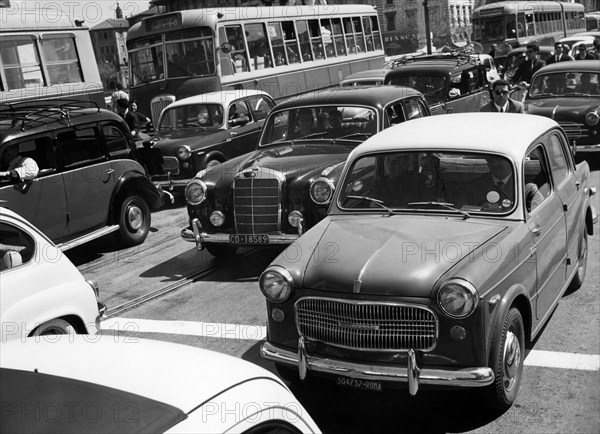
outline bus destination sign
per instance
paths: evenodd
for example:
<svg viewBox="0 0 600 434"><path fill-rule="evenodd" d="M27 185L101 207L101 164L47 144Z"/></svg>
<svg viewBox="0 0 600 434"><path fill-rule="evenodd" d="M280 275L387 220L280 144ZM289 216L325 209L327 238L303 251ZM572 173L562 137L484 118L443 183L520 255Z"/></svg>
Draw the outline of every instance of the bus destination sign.
<svg viewBox="0 0 600 434"><path fill-rule="evenodd" d="M175 14L167 16L159 17L154 17L150 18L145 21L146 27L146 31L159 31L182 26L181 25L181 19L179 14Z"/></svg>

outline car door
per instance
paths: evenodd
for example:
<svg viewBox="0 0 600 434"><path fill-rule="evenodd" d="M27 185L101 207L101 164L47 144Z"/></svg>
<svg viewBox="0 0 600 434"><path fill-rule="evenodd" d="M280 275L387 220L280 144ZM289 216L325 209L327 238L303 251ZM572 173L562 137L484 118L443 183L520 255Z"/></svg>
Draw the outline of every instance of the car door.
<svg viewBox="0 0 600 434"><path fill-rule="evenodd" d="M70 238L95 229L100 228L106 224L108 216L110 202L117 180L113 167L106 155L98 125L94 123L56 131L57 151L64 167L63 178L67 200L68 212L68 232Z"/></svg>
<svg viewBox="0 0 600 434"><path fill-rule="evenodd" d="M579 243L584 229L583 224L585 220L583 214L584 210L581 205L584 193L575 174L573 160L564 136L558 132L550 136L547 146L551 171L557 194L560 198L565 216L567 230L566 235L567 250L566 273L565 278L572 272L576 265L578 255Z"/></svg>
<svg viewBox="0 0 600 434"><path fill-rule="evenodd" d="M67 237L68 233L67 222L67 202L63 178L57 167L51 133L27 136L7 143L0 150L1 156L6 146L19 145L19 154L34 159L39 167L39 172L35 179L23 182L0 181L0 206L8 208L19 214L37 227L53 241L58 241Z"/></svg>
<svg viewBox="0 0 600 434"><path fill-rule="evenodd" d="M227 142L223 148L223 152L228 159L250 152L255 148L259 133L259 124L256 120L249 106L249 101L246 99L238 99L229 105L227 113L231 116L232 106L236 106L236 112L241 117L245 116L249 120L241 123L231 120L228 123L228 137Z"/></svg>
<svg viewBox="0 0 600 434"><path fill-rule="evenodd" d="M537 284L536 313L537 319L542 319L550 312L550 308L558 296L564 284L566 269L566 228L565 217L561 200L549 172L548 154L545 144L548 140L547 136L545 140L531 148L525 159L522 180L522 191L526 192L533 182L542 197L527 215L527 224L532 234L536 256ZM528 200L523 196L524 201Z"/></svg>

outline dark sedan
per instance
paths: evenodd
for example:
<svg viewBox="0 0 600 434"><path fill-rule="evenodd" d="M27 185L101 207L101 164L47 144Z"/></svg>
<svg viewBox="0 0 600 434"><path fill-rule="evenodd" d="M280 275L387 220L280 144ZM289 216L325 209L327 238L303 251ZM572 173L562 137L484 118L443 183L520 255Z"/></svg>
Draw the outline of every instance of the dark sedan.
<svg viewBox="0 0 600 434"><path fill-rule="evenodd" d="M338 179L347 156L358 144L391 125L412 119L431 115L423 95L414 89L392 86L366 88L339 88L311 93L288 100L276 106L267 119L255 152L233 159L198 174L185 189L190 225L181 232L186 241L195 241L199 249L206 247L214 256L234 254L239 246L289 244L325 217Z"/></svg>

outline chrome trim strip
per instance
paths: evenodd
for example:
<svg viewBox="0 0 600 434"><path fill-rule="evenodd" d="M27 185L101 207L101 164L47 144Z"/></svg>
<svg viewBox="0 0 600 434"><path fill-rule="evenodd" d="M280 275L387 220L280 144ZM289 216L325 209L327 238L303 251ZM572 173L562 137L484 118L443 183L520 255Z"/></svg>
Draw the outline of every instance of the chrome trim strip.
<svg viewBox="0 0 600 434"><path fill-rule="evenodd" d="M383 381L397 383L409 383L409 378L407 366L399 366L372 364L360 364L336 359L322 358L306 355L306 370L333 375L343 375L364 380ZM417 378L418 384L459 387L482 387L492 384L494 380L494 373L490 367L471 367L462 369L442 368L421 368ZM260 351L263 358L279 363L294 367L299 366L299 358L296 352L277 347L266 341L261 347Z"/></svg>
<svg viewBox="0 0 600 434"><path fill-rule="evenodd" d="M60 250L65 251L70 249L84 244L88 242L106 235L118 230L119 230L119 225L111 225L87 234L81 237L62 243L56 245Z"/></svg>

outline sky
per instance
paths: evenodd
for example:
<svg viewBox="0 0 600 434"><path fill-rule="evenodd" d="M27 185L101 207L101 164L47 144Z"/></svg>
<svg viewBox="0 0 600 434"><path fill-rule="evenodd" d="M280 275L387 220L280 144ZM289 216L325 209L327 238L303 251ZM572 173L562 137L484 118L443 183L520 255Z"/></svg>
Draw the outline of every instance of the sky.
<svg viewBox="0 0 600 434"><path fill-rule="evenodd" d="M85 20L85 26L90 28L109 18L115 18L116 0L30 0L24 1L14 0L10 0L10 7L6 12L12 14L18 14L24 17L25 21L35 20L52 22L56 20L58 13L71 19ZM148 9L149 0L119 0L119 5L123 11L123 15L125 18Z"/></svg>

